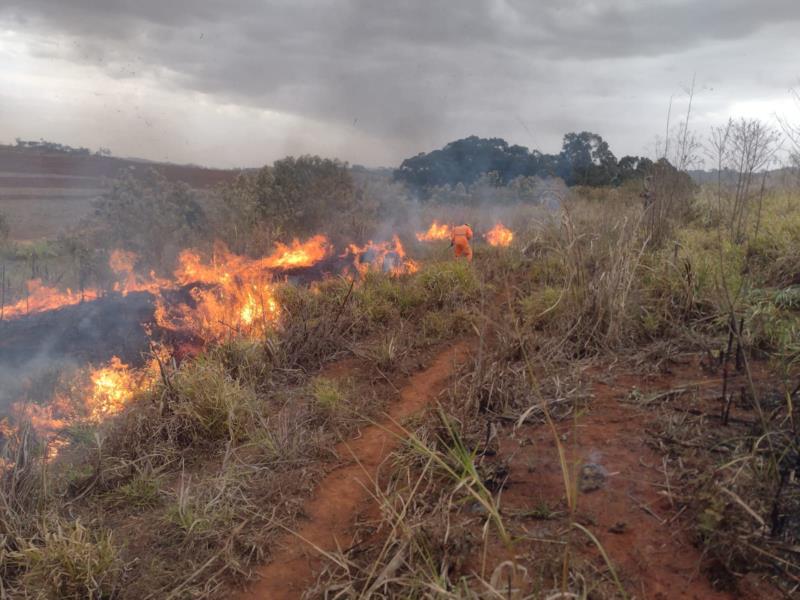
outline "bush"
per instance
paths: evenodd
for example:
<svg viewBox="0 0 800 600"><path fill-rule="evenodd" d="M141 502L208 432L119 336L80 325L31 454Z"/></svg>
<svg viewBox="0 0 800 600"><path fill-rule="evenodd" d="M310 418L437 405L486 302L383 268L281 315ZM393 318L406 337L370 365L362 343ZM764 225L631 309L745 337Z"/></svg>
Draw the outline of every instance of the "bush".
<svg viewBox="0 0 800 600"><path fill-rule="evenodd" d="M31 543L11 555L24 571L20 580L26 597L43 598L55 600L66 599L82 600L112 598L119 592L124 570L117 551L112 542L110 532L99 532L93 536L78 520L71 523L59 522L45 533L40 543Z"/></svg>
<svg viewBox="0 0 800 600"><path fill-rule="evenodd" d="M254 391L238 380L232 378L226 371L224 365L212 357L208 356L186 364L179 369L170 380L170 389L166 390L170 403L169 408L174 415L183 422L185 432L193 444L205 441L238 440L243 436L249 422L255 400Z"/></svg>
<svg viewBox="0 0 800 600"><path fill-rule="evenodd" d="M417 281L422 291L426 304L437 307L460 307L473 300L479 289L479 282L471 265L465 261L452 261L448 262L428 264L424 266L417 276Z"/></svg>
<svg viewBox="0 0 800 600"><path fill-rule="evenodd" d="M520 307L524 321L527 325L536 326L545 323L559 315L563 306L563 289L546 286L528 295L520 300Z"/></svg>
<svg viewBox="0 0 800 600"><path fill-rule="evenodd" d="M238 441L243 439L255 420L256 394L252 386L233 378L218 354L213 351L194 360L186 362L132 401L121 415L113 423L107 439L107 456L125 460L134 460L149 456L154 466L168 462L175 458L175 453L185 450L212 447L224 441Z"/></svg>
<svg viewBox="0 0 800 600"><path fill-rule="evenodd" d="M317 406L327 412L334 411L340 407L346 399L345 395L338 382L335 380L324 377L317 377L311 382L310 387L311 394Z"/></svg>
<svg viewBox="0 0 800 600"><path fill-rule="evenodd" d="M147 266L171 266L174 256L166 256L169 248L177 256L177 251L190 245L196 240L197 235L206 229L206 217L192 190L186 184L169 182L154 170L149 170L143 178L127 173L113 184L110 190L94 204L94 219L98 227L96 234L96 245L108 248L120 248L137 253Z"/></svg>

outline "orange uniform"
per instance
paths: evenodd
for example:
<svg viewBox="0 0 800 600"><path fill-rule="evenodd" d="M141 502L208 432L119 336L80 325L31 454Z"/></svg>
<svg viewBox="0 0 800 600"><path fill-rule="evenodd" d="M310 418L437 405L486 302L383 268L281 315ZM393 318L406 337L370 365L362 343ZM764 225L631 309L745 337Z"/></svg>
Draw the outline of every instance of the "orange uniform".
<svg viewBox="0 0 800 600"><path fill-rule="evenodd" d="M469 242L473 238L473 233L471 229L468 225L464 224L453 228L451 232L451 239L456 257L465 256L470 263L472 261L473 253Z"/></svg>

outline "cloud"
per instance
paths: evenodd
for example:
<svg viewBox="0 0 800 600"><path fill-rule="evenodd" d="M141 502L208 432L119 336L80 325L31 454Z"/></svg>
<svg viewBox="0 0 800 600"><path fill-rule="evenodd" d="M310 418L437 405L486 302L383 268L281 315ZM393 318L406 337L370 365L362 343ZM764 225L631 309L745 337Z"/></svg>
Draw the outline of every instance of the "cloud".
<svg viewBox="0 0 800 600"><path fill-rule="evenodd" d="M306 149L315 137L320 147L341 149L344 158L373 165L377 158L391 162L470 133L501 136L515 142L556 150L564 131L594 129L609 139L617 153L642 152L659 130L670 97L697 74L701 87L714 88L707 114L723 114L729 105L783 98L800 73L792 61L800 47L795 35L800 8L795 0L772 0L755 3L745 0L617 0L528 2L524 0L420 0L386 3L363 0L223 1L215 0L7 0L0 9L0 27L25 40L27 56L45 79L48 70L80 80L90 70L105 94L136 86L162 96L165 114L192 110L203 123L189 132L215 147L230 123L231 106L258 122L273 114L280 150ZM198 162L215 163L194 150L185 155ZM116 149L119 144L105 138L102 144ZM201 98L206 110L193 105ZM140 155L156 151L142 147Z"/></svg>

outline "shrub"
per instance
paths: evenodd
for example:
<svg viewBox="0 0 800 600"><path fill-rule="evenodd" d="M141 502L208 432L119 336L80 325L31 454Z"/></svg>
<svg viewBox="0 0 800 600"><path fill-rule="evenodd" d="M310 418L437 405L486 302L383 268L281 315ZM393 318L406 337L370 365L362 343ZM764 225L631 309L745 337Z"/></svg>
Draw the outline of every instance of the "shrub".
<svg viewBox="0 0 800 600"><path fill-rule="evenodd" d="M555 287L545 286L533 292L520 300L520 307L524 321L528 325L532 326L544 323L558 316L561 312L564 305L562 296L565 290Z"/></svg>
<svg viewBox="0 0 800 600"><path fill-rule="evenodd" d="M479 290L479 282L471 265L465 261L452 261L441 263L435 263L424 266L417 276L417 282L423 292L426 304L438 307L459 307L472 300Z"/></svg>
<svg viewBox="0 0 800 600"><path fill-rule="evenodd" d="M25 597L78 600L112 598L119 592L124 569L116 549L112 543L110 532L103 531L93 534L78 521L70 523L59 522L45 533L40 543L29 543L23 548L12 555L24 571L20 581L25 591Z"/></svg>
<svg viewBox="0 0 800 600"><path fill-rule="evenodd" d="M170 389L166 391L170 401L171 412L182 421L193 442L226 440L237 440L243 436L251 415L255 398L253 390L240 381L232 378L226 371L223 364L211 357L207 356L186 364L176 371L170 382Z"/></svg>
<svg viewBox="0 0 800 600"><path fill-rule="evenodd" d="M345 395L338 382L332 379L324 377L317 377L311 382L310 387L311 394L317 406L328 412L333 411L340 407L345 400Z"/></svg>

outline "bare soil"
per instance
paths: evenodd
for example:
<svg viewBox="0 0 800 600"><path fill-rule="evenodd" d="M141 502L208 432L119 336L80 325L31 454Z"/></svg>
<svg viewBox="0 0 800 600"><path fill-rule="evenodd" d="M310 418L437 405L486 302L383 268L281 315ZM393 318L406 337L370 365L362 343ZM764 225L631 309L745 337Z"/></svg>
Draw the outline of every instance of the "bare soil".
<svg viewBox="0 0 800 600"><path fill-rule="evenodd" d="M560 435L569 452L574 472L578 474L579 497L576 519L596 536L611 559L626 590L641 598L660 600L684 598L701 600L728 599L736 596L716 590L705 574L703 555L694 545L671 494L669 467L663 456L647 443L647 428L654 415L626 400L634 387L646 393L671 389L687 383L686 376L661 376L648 381L637 375L605 376L592 378L592 398L585 412L574 420L559 424ZM551 433L543 426L525 426L503 440L498 457L510 456L508 486L502 495L505 512L530 511L537 503L558 507L564 497L564 482ZM530 530L540 537L554 536L563 525L556 518ZM604 561L595 546L587 539L581 553L600 569L605 569ZM590 470L598 470L604 475L595 482L579 475L586 464Z"/></svg>

